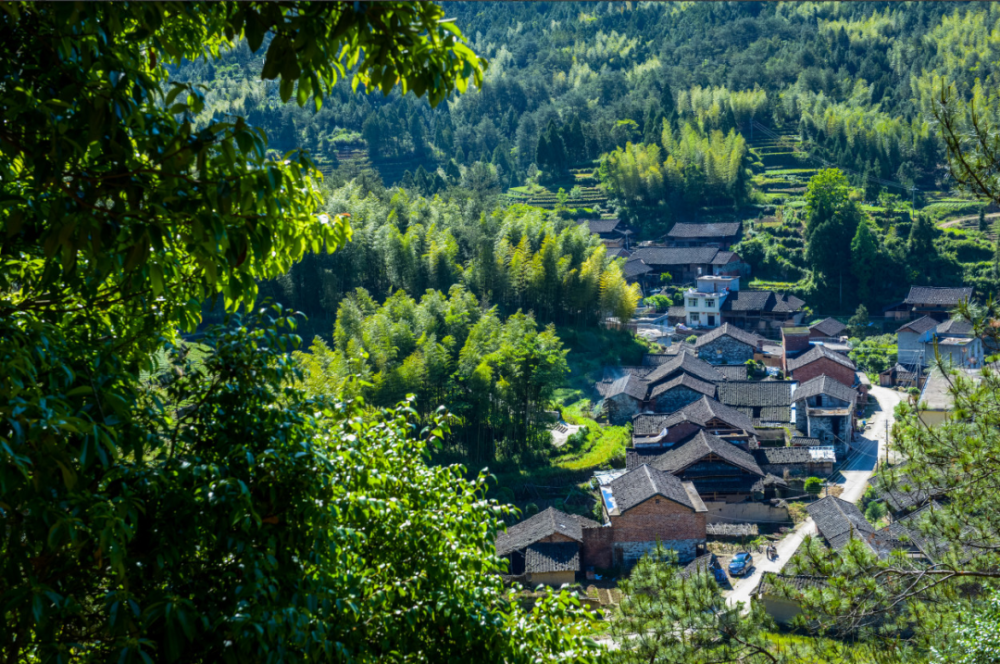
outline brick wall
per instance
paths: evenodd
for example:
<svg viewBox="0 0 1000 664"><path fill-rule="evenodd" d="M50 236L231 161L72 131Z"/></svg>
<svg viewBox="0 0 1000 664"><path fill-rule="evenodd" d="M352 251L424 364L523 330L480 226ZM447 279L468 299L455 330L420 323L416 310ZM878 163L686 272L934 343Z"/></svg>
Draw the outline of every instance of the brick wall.
<svg viewBox="0 0 1000 664"><path fill-rule="evenodd" d="M711 364L742 364L754 357L754 347L737 340L732 337L723 335L699 348L697 353L701 359Z"/></svg>
<svg viewBox="0 0 1000 664"><path fill-rule="evenodd" d="M653 404L653 411L659 413L672 413L690 404L704 396L703 394L682 385L680 385L660 395L656 398Z"/></svg>
<svg viewBox="0 0 1000 664"><path fill-rule="evenodd" d="M581 548L581 568L591 567L608 569L614 566L612 550L614 539L614 530L610 527L603 527L599 528L587 528L583 530L583 542Z"/></svg>
<svg viewBox="0 0 1000 664"><path fill-rule="evenodd" d="M786 352L797 352L809 350L810 346L809 342L810 338L809 334L785 334L783 330L782 335L783 347Z"/></svg>
<svg viewBox="0 0 1000 664"><path fill-rule="evenodd" d="M706 536L706 522L705 513L695 513L689 508L662 497L653 497L618 516L611 517L615 548L621 556L632 549L621 546L630 543L647 543L661 541L667 546L672 542L684 542L682 550L677 551L679 555L693 555L694 549L685 544L690 541L699 544L704 544Z"/></svg>
<svg viewBox="0 0 1000 664"><path fill-rule="evenodd" d="M793 371L792 374L793 379L800 382L805 382L819 376L826 375L849 387L853 386L855 378L853 370L830 359L822 357Z"/></svg>

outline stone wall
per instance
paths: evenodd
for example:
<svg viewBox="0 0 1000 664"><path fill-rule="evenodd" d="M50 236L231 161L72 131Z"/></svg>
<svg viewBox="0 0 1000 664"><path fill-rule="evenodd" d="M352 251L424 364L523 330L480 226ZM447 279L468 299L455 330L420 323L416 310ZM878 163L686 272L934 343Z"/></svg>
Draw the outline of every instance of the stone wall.
<svg viewBox="0 0 1000 664"><path fill-rule="evenodd" d="M793 371L792 376L794 380L803 383L816 377L824 375L828 376L848 387L852 387L855 381L855 372L850 368L825 357L822 357Z"/></svg>
<svg viewBox="0 0 1000 664"><path fill-rule="evenodd" d="M542 584L557 587L567 584L571 584L575 582L576 573L572 570L564 571L536 573L530 573L526 575L528 581L531 586Z"/></svg>
<svg viewBox="0 0 1000 664"><path fill-rule="evenodd" d="M634 415L640 412L641 408L641 402L626 394L622 393L604 400L604 410L609 422L614 425L621 426L629 422Z"/></svg>
<svg viewBox="0 0 1000 664"><path fill-rule="evenodd" d="M809 416L808 436L820 439L824 444L829 445L840 446L852 440L851 420L850 416ZM833 421L839 420L839 430L835 438Z"/></svg>
<svg viewBox="0 0 1000 664"><path fill-rule="evenodd" d="M698 356L703 360L711 364L742 364L754 357L755 348L732 337L726 335L722 335L698 349Z"/></svg>
<svg viewBox="0 0 1000 664"><path fill-rule="evenodd" d="M670 390L658 396L653 403L653 411L659 413L672 413L700 399L704 394L682 385L678 385Z"/></svg>
<svg viewBox="0 0 1000 664"><path fill-rule="evenodd" d="M742 522L749 523L767 521L791 521L786 507L774 507L766 503L753 502L733 503L728 503L720 501L704 501L707 509L707 523L725 523Z"/></svg>
<svg viewBox="0 0 1000 664"><path fill-rule="evenodd" d="M833 462L809 462L798 464L761 464L760 467L766 473L772 474L779 478L786 479L803 478L815 475L818 476L827 476L833 473Z"/></svg>
<svg viewBox="0 0 1000 664"><path fill-rule="evenodd" d="M614 544L614 559L617 566L632 567L646 554L655 550L658 542L654 540L643 542L618 542ZM677 554L678 563L685 564L697 557L698 547L706 545L705 539L688 539L686 540L664 540L658 541L666 549L673 549Z"/></svg>

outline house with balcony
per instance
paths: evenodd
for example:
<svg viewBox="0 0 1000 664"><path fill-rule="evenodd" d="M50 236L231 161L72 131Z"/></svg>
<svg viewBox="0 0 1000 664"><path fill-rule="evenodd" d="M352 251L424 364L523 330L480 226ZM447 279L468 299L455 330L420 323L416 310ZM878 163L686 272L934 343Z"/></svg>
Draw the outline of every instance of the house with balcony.
<svg viewBox="0 0 1000 664"><path fill-rule="evenodd" d="M947 363L955 367L970 368L981 368L985 354L982 340L975 335L971 323L961 320L951 319L940 322L930 316L925 316L908 322L896 330L899 363L917 373L922 369L932 365L938 355Z"/></svg>
<svg viewBox="0 0 1000 664"><path fill-rule="evenodd" d="M858 395L856 391L827 375L820 375L799 385L795 390L792 397L795 408L795 425L797 430L809 437L818 439L827 445L843 451L848 443L853 440L854 430L854 418Z"/></svg>
<svg viewBox="0 0 1000 664"><path fill-rule="evenodd" d="M730 292L739 291L739 277L728 276L705 275L697 277L697 287L687 289L684 295L685 323L688 327L699 328L714 328L721 325L721 308Z"/></svg>

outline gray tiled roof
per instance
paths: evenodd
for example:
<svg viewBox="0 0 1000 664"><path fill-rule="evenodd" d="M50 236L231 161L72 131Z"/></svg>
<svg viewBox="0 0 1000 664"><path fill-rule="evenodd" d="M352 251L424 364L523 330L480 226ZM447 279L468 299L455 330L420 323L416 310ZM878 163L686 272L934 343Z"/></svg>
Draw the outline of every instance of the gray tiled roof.
<svg viewBox="0 0 1000 664"><path fill-rule="evenodd" d="M536 543L528 546L525 552L525 573L537 573L567 571L579 571L580 567L579 550L579 544L574 542L554 543Z"/></svg>
<svg viewBox="0 0 1000 664"><path fill-rule="evenodd" d="M677 473L694 464L710 454L714 454L732 465L762 477L766 475L751 455L732 444L702 430L680 446L665 453L651 462L653 467L668 473Z"/></svg>
<svg viewBox="0 0 1000 664"><path fill-rule="evenodd" d="M732 381L718 385L718 400L751 418L756 426L762 423L787 423L791 422L792 382L788 381Z"/></svg>
<svg viewBox="0 0 1000 664"><path fill-rule="evenodd" d="M622 247L614 247L606 249L606 255L611 258L628 258L631 256L631 252L627 250Z"/></svg>
<svg viewBox="0 0 1000 664"><path fill-rule="evenodd" d="M768 291L750 291L744 290L729 293L721 309L724 311L772 311L777 299L774 292Z"/></svg>
<svg viewBox="0 0 1000 664"><path fill-rule="evenodd" d="M794 392L794 401L798 402L804 399L822 394L850 403L855 403L858 396L857 391L826 375L821 375L799 385Z"/></svg>
<svg viewBox="0 0 1000 664"><path fill-rule="evenodd" d="M822 589L828 586L827 577L798 575L797 576L787 575L771 572L765 572L762 576L757 588L754 592L754 596L769 595L784 596L784 589L801 592L810 589Z"/></svg>
<svg viewBox="0 0 1000 664"><path fill-rule="evenodd" d="M781 294L776 294L776 302L773 310L779 312L786 312L790 313L798 311L805 305L805 301L793 295Z"/></svg>
<svg viewBox="0 0 1000 664"><path fill-rule="evenodd" d="M603 367L603 381L608 382L612 382L625 375L631 375L643 378L653 371L655 367L643 365L624 365L620 366L607 366Z"/></svg>
<svg viewBox="0 0 1000 664"><path fill-rule="evenodd" d="M734 252L725 250L720 250L711 261L712 265L725 265L731 262L734 257L739 261L739 257Z"/></svg>
<svg viewBox="0 0 1000 664"><path fill-rule="evenodd" d="M634 436L650 436L657 435L666 426L672 426L678 421L677 417L678 413L660 414L640 413L632 417L633 433Z"/></svg>
<svg viewBox="0 0 1000 664"><path fill-rule="evenodd" d="M936 333L940 335L950 336L965 335L971 335L973 331L973 326L971 322L965 320L955 319L950 319L939 324L936 328Z"/></svg>
<svg viewBox="0 0 1000 664"><path fill-rule="evenodd" d="M684 372L704 381L717 383L725 380L724 376L717 371L715 367L689 353L679 352L673 358L662 364L646 376L646 380L653 384L673 377L674 372Z"/></svg>
<svg viewBox="0 0 1000 664"><path fill-rule="evenodd" d="M820 533L833 549L838 550L844 546L852 537L866 541L867 537L875 533L875 528L869 523L856 505L836 497L829 496L807 506L807 511L816 524Z"/></svg>
<svg viewBox="0 0 1000 664"><path fill-rule="evenodd" d="M633 375L626 375L615 380L605 392L605 398L611 398L620 394L624 394L640 401L645 399L648 389L648 384L646 380Z"/></svg>
<svg viewBox="0 0 1000 664"><path fill-rule="evenodd" d="M692 509L696 509L680 479L672 475L656 469L644 464L612 481L609 485L619 513L623 513L653 497L659 495Z"/></svg>
<svg viewBox="0 0 1000 664"><path fill-rule="evenodd" d="M700 348L711 342L716 340L723 336L727 336L732 338L755 349L762 345L765 340L755 334L748 332L728 323L726 323L699 337L693 344L695 348Z"/></svg>
<svg viewBox="0 0 1000 664"><path fill-rule="evenodd" d="M598 523L590 519L576 515L568 514L553 508L549 508L508 528L506 532L498 533L496 540L497 555L502 556L521 549L555 533L559 533L578 541L583 541L582 528L601 527Z"/></svg>
<svg viewBox="0 0 1000 664"><path fill-rule="evenodd" d="M911 331L917 334L922 334L929 330L934 329L938 326L938 322L934 319L928 316L922 316L922 317L906 323L896 330L897 334L904 331Z"/></svg>
<svg viewBox="0 0 1000 664"><path fill-rule="evenodd" d="M793 437L791 441L792 446L801 446L805 447L814 446L820 446L824 444L820 439L811 437Z"/></svg>
<svg viewBox="0 0 1000 664"><path fill-rule="evenodd" d="M746 380L748 375L746 365L713 365L716 371L720 373L728 380Z"/></svg>
<svg viewBox="0 0 1000 664"><path fill-rule="evenodd" d="M913 305L926 304L945 306L955 306L962 300L972 299L973 287L952 288L946 287L924 287L912 286L904 303Z"/></svg>
<svg viewBox="0 0 1000 664"><path fill-rule="evenodd" d="M833 318L827 318L808 327L810 330L814 330L828 337L838 337L848 328L843 323Z"/></svg>
<svg viewBox="0 0 1000 664"><path fill-rule="evenodd" d="M650 394L651 398L656 397L678 386L682 386L698 392L706 396L715 398L716 393L716 384L700 380L686 373L683 373L678 376L666 382L654 386Z"/></svg>
<svg viewBox="0 0 1000 664"><path fill-rule="evenodd" d="M793 371L824 357L851 369L852 371L856 370L855 364L847 357L841 354L831 350L821 345L814 345L811 349L802 355L787 362L787 367L789 371Z"/></svg>
<svg viewBox="0 0 1000 664"><path fill-rule="evenodd" d="M920 505L929 500L932 496L933 491L929 492L915 485L908 474L893 472L891 477L880 475L872 479L871 484L879 495L883 499L893 512L901 512Z"/></svg>
<svg viewBox="0 0 1000 664"><path fill-rule="evenodd" d="M734 237L740 232L741 226L741 222L724 222L722 223L676 223L666 236L673 238L723 238Z"/></svg>
<svg viewBox="0 0 1000 664"><path fill-rule="evenodd" d="M718 248L706 247L682 248L656 247L642 247L635 250L633 254L633 259L641 259L647 264L654 267L665 266L699 264L710 264L719 252Z"/></svg>
<svg viewBox="0 0 1000 664"><path fill-rule="evenodd" d="M609 220L600 219L596 220L589 220L586 222L588 225L590 233L597 234L607 234L615 231L621 222L619 219L611 219Z"/></svg>
<svg viewBox="0 0 1000 664"><path fill-rule="evenodd" d="M754 451L753 455L759 464L775 465L798 464L805 464L810 463L812 457L808 447L761 447Z"/></svg>
<svg viewBox="0 0 1000 664"><path fill-rule="evenodd" d="M683 414L685 418L703 426L713 419L718 419L738 429L742 429L750 433L757 433L750 418L743 413L731 407L716 401L703 397L703 398L686 406L678 412Z"/></svg>
<svg viewBox="0 0 1000 664"><path fill-rule="evenodd" d="M652 268L639 258L634 255L628 259L622 268L623 277L636 277L651 272Z"/></svg>

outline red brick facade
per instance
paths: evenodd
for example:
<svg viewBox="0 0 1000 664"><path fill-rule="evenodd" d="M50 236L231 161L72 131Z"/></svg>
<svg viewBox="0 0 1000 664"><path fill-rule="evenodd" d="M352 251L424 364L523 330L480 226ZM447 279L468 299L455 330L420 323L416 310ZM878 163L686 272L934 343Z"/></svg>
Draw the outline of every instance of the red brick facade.
<svg viewBox="0 0 1000 664"><path fill-rule="evenodd" d="M848 387L853 387L855 379L855 372L850 368L836 362L828 358L821 357L811 362L792 371L792 378L797 381L803 383L816 377L824 375L828 376L834 379Z"/></svg>
<svg viewBox="0 0 1000 664"><path fill-rule="evenodd" d="M581 563L582 567L610 568L614 566L614 545L629 542L640 542L690 540L700 540L703 544L706 537L706 512L696 513L691 509L661 496L655 496L629 510L624 514L610 517L611 527L583 529L584 540L581 549Z"/></svg>

